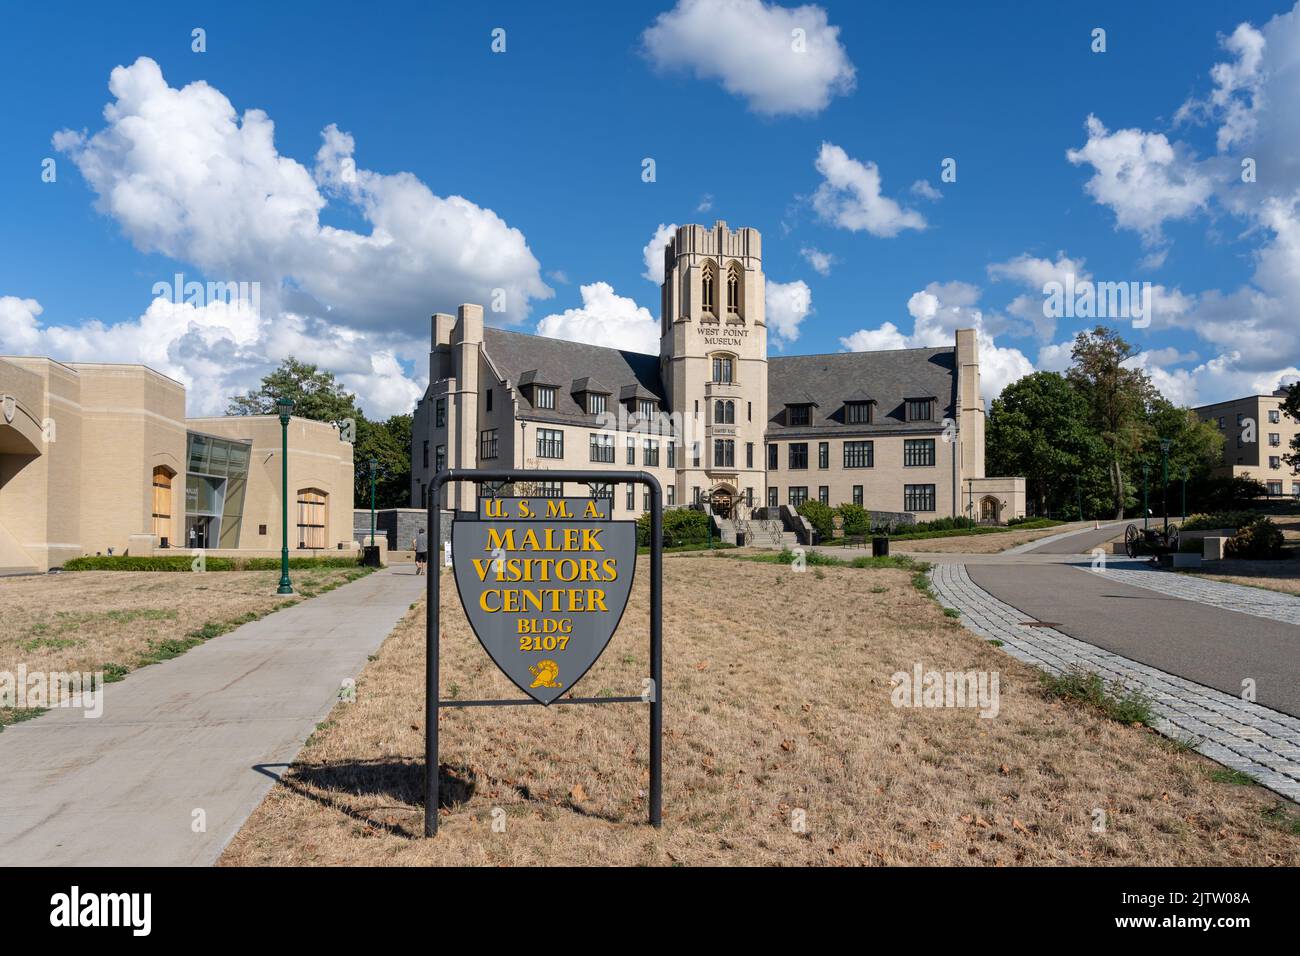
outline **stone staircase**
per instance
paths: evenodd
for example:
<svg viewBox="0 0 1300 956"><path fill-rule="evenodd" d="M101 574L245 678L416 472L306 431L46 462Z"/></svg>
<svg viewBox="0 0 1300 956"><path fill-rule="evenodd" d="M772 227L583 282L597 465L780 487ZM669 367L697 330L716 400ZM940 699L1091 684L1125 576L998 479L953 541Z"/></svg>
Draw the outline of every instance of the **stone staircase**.
<svg viewBox="0 0 1300 956"><path fill-rule="evenodd" d="M780 520L741 519L711 517L719 529L719 537L722 542L736 545L738 532L744 535L746 546L774 550L792 549L797 546L797 538L793 532L785 531Z"/></svg>

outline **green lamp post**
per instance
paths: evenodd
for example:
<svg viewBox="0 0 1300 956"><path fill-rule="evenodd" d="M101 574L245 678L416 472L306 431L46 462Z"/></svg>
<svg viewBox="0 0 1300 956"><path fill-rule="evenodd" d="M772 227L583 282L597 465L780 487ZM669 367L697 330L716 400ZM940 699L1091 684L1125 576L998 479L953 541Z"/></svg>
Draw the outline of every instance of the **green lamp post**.
<svg viewBox="0 0 1300 956"><path fill-rule="evenodd" d="M1148 529L1149 525L1148 483L1149 473L1149 465L1144 463L1142 467L1143 475L1143 507L1144 531Z"/></svg>
<svg viewBox="0 0 1300 956"><path fill-rule="evenodd" d="M1187 517L1186 494L1189 468L1185 466L1182 477L1182 491L1181 518L1185 522Z"/></svg>
<svg viewBox="0 0 1300 956"><path fill-rule="evenodd" d="M1162 454L1162 509L1164 516L1164 526L1163 531L1167 538L1169 529L1168 510L1168 482L1169 478L1168 467L1169 450L1173 443L1171 439L1163 438L1160 442Z"/></svg>
<svg viewBox="0 0 1300 956"><path fill-rule="evenodd" d="M293 589L289 576L288 483L288 469L287 465L288 443L287 430L294 404L293 400L285 395L276 400L276 408L282 428L282 536L281 577L277 591L280 594L293 594Z"/></svg>
<svg viewBox="0 0 1300 956"><path fill-rule="evenodd" d="M368 462L368 469L370 480L370 492L371 532L369 542L370 547L376 547L375 537L376 535L375 496L376 478L378 467L378 463L376 459L372 458Z"/></svg>

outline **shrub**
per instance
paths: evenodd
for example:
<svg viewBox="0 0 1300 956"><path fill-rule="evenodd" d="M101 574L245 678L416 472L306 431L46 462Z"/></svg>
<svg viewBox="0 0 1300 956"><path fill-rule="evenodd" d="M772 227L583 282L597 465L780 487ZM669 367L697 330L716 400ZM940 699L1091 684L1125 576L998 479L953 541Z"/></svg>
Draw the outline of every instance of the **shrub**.
<svg viewBox="0 0 1300 956"><path fill-rule="evenodd" d="M836 509L843 520L843 530L846 535L865 535L870 532L871 522L871 514L860 505L849 503L842 503Z"/></svg>
<svg viewBox="0 0 1300 956"><path fill-rule="evenodd" d="M1224 556L1236 558L1255 559L1271 559L1281 557L1284 545L1284 537L1282 532L1272 520L1266 517L1259 517L1239 530L1227 543Z"/></svg>
<svg viewBox="0 0 1300 956"><path fill-rule="evenodd" d="M710 536L709 527L710 520L704 512L686 508L676 508L663 511L662 527L665 546L674 546L707 542ZM647 511L637 519L637 544L645 548L650 543L650 515Z"/></svg>
<svg viewBox="0 0 1300 956"><path fill-rule="evenodd" d="M906 526L906 533L919 533L926 532L964 530L978 527L977 522L970 518L962 516L956 517L947 517L920 522Z"/></svg>
<svg viewBox="0 0 1300 956"><path fill-rule="evenodd" d="M1235 529L1242 529L1256 520L1259 516L1253 512L1245 511L1226 511L1209 514L1194 514L1188 517L1181 527L1183 531L1209 530L1230 528Z"/></svg>
<svg viewBox="0 0 1300 956"><path fill-rule="evenodd" d="M817 500L809 500L803 502L795 509L799 515L807 519L821 540L827 540L833 537L834 527L833 523L834 511L828 506Z"/></svg>

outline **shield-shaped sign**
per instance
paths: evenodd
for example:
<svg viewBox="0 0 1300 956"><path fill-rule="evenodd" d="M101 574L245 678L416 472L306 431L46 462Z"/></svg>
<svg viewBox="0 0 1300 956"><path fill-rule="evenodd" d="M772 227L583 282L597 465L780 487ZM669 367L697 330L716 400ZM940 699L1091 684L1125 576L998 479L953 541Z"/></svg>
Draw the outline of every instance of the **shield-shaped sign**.
<svg viewBox="0 0 1300 956"><path fill-rule="evenodd" d="M5 422L8 424L12 423L16 414L16 400L14 396L5 394L0 402L0 411L2 411Z"/></svg>
<svg viewBox="0 0 1300 956"><path fill-rule="evenodd" d="M527 695L546 705L572 688L597 660L616 631L631 592L636 560L636 523L610 520L611 500L602 498L480 498L476 520L455 520L452 529L453 571L461 601L474 632L493 661Z"/></svg>

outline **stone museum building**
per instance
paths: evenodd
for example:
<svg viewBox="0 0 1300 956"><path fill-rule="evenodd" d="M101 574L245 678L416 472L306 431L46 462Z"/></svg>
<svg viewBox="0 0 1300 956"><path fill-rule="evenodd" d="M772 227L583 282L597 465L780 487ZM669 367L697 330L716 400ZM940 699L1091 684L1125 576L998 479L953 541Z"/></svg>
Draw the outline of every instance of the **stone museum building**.
<svg viewBox="0 0 1300 956"><path fill-rule="evenodd" d="M82 555L175 553L174 549L201 549L217 555L278 555L281 542L281 425L277 415L186 419L184 386L146 366L96 363L64 363L41 357L2 357L0 371L0 573L44 571ZM341 440L337 426L294 417L289 424L290 547L302 555L354 547L352 533L353 445Z"/></svg>
<svg viewBox="0 0 1300 956"><path fill-rule="evenodd" d="M950 347L769 357L760 234L752 228L730 229L720 221L713 226L683 225L666 246L658 356L485 327L481 305L461 305L457 315L433 315L429 388L415 410L412 446L412 505L425 507L432 475L445 468L644 470L661 480L667 507L694 505L711 509L724 533L759 512L769 520L811 498L833 506L852 501L874 512L907 513L920 520L963 515L998 524L1025 513L1024 479L986 477L984 471L985 420L976 331L958 330ZM515 492L551 496L597 494L612 497L616 517L634 518L648 508L648 492L634 484L544 482ZM441 508L471 511L477 489L466 482L446 486Z"/></svg>

